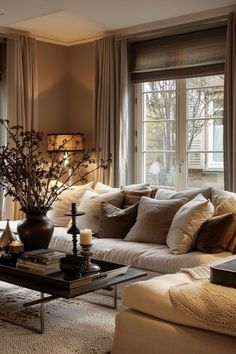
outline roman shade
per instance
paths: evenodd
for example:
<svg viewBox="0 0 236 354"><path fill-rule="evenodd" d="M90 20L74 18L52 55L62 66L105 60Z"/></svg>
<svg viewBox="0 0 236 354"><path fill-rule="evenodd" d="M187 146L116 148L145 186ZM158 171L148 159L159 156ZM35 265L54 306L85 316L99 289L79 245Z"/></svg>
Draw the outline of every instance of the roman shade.
<svg viewBox="0 0 236 354"><path fill-rule="evenodd" d="M222 73L224 70L226 35L227 28L224 24L219 27L195 31L188 33L172 35L171 36L136 42L131 43L130 54L131 78L133 82L141 82L153 80L168 79L172 79L184 77L197 76Z"/></svg>

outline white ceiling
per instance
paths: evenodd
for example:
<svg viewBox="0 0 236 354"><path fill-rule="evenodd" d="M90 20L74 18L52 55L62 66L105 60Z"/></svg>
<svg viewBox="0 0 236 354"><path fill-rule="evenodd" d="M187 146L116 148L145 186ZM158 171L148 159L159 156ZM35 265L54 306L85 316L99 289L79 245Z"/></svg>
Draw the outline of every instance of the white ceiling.
<svg viewBox="0 0 236 354"><path fill-rule="evenodd" d="M31 34L43 39L61 42L61 44L69 45L86 39L93 38L112 31L138 25L161 21L206 11L236 5L236 0L131 0L0 0L0 26L30 32Z"/></svg>

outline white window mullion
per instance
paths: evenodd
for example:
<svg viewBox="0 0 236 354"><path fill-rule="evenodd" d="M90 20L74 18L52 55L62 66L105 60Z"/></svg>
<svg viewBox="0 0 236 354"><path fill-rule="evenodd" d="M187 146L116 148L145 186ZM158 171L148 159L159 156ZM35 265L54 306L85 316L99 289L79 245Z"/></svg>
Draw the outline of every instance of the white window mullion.
<svg viewBox="0 0 236 354"><path fill-rule="evenodd" d="M134 111L135 123L135 137L134 141L135 147L134 152L135 150L135 165L134 163L135 171L134 175L135 181L135 183L142 183L144 178L144 165L143 160L144 162L143 153L143 109L142 88L142 83L135 85L134 96L135 107Z"/></svg>
<svg viewBox="0 0 236 354"><path fill-rule="evenodd" d="M186 83L185 79L178 79L177 82L177 99L176 103L177 125L177 150L176 155L177 159L176 168L176 190L181 190L186 189L187 181L187 165L186 142Z"/></svg>

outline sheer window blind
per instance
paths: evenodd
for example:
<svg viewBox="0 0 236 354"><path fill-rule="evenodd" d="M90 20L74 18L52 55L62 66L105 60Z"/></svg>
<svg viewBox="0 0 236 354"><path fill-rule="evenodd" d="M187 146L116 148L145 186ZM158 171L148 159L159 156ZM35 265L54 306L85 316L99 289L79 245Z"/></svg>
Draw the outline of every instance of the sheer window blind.
<svg viewBox="0 0 236 354"><path fill-rule="evenodd" d="M141 82L155 80L196 76L222 73L224 70L226 35L227 26L197 31L144 41L131 43L130 46L130 54L131 76L133 82Z"/></svg>

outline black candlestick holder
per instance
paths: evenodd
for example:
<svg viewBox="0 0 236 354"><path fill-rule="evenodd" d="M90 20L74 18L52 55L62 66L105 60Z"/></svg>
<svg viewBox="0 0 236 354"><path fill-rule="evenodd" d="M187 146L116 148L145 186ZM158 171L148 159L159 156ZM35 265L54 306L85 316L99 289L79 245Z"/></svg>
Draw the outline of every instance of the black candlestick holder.
<svg viewBox="0 0 236 354"><path fill-rule="evenodd" d="M60 267L61 269L65 274L64 278L67 280L72 280L81 277L82 273L81 271L84 260L79 257L78 256L77 240L77 236L80 232L80 231L76 224L76 218L77 216L81 216L85 214L84 212L78 212L76 209L76 204L72 202L71 207L71 212L64 215L72 217L72 221L71 225L68 230L67 233L72 235L73 251L73 255L67 255L63 258L60 261Z"/></svg>

